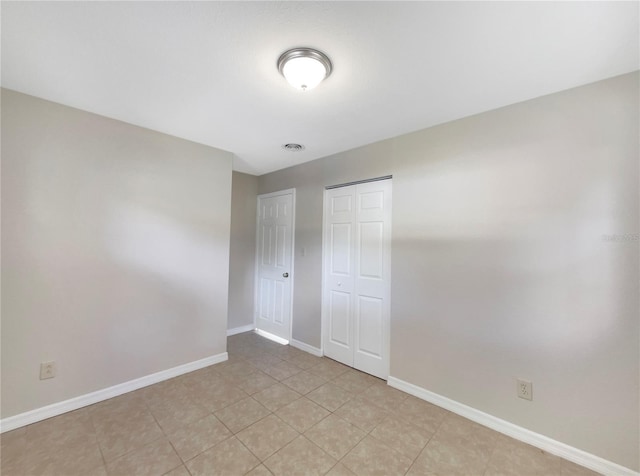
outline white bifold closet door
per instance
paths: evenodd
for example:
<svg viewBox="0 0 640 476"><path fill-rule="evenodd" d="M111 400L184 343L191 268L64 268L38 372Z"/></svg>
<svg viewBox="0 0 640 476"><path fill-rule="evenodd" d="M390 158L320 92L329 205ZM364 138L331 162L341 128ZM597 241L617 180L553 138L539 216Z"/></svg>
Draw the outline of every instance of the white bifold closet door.
<svg viewBox="0 0 640 476"><path fill-rule="evenodd" d="M387 179L326 190L324 199L323 250L323 292L322 311L323 333L323 351L326 356L385 380L389 374L390 281L391 200L392 180Z"/></svg>

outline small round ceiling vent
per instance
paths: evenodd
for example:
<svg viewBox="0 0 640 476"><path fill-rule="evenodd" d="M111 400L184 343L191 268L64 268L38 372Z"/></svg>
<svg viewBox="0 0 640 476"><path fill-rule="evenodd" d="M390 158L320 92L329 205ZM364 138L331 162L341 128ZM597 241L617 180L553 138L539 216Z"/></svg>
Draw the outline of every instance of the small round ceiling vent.
<svg viewBox="0 0 640 476"><path fill-rule="evenodd" d="M282 146L283 149L293 152L301 151L305 150L305 146L300 144L292 143L287 143Z"/></svg>

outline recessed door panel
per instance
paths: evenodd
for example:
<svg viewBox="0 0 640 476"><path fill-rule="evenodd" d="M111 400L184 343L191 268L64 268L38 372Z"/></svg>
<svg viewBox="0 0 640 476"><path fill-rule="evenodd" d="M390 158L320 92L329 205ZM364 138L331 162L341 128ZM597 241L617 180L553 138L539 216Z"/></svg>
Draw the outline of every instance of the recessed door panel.
<svg viewBox="0 0 640 476"><path fill-rule="evenodd" d="M382 358L383 350L383 317L384 312L383 307L383 299L369 296L358 296L357 315L357 343L357 352L364 353L377 358Z"/></svg>
<svg viewBox="0 0 640 476"><path fill-rule="evenodd" d="M359 276L364 278L379 279L383 279L383 258L384 236L384 222L369 222L367 223L360 223L359 260Z"/></svg>
<svg viewBox="0 0 640 476"><path fill-rule="evenodd" d="M380 191L371 191L373 192L360 193L360 210L370 210L375 209L382 210L384 201L384 192Z"/></svg>
<svg viewBox="0 0 640 476"><path fill-rule="evenodd" d="M331 224L331 242L330 247L331 251L330 262L331 260L330 270L333 275L341 275L345 276L350 274L351 270L351 250L352 246L351 239L351 231L352 225L349 223L338 223L336 224Z"/></svg>
<svg viewBox="0 0 640 476"><path fill-rule="evenodd" d="M284 318L285 312L285 301L285 285L283 281L273 281L273 301L274 305L273 318L274 323L282 326Z"/></svg>
<svg viewBox="0 0 640 476"><path fill-rule="evenodd" d="M331 209L331 213L335 215L335 214L343 212L350 212L352 208L352 202L354 197L350 194L348 195L336 196L331 198L331 202L332 204Z"/></svg>
<svg viewBox="0 0 640 476"><path fill-rule="evenodd" d="M287 243L286 236L288 229L287 224L280 224L275 226L275 242L273 248L275 252L275 263L277 267L281 268L285 267L286 263L287 256Z"/></svg>
<svg viewBox="0 0 640 476"><path fill-rule="evenodd" d="M350 339L349 324L351 312L351 304L350 306L351 297L349 293L331 291L330 300L329 320L330 326L329 335L332 342L346 347L350 347Z"/></svg>
<svg viewBox="0 0 640 476"><path fill-rule="evenodd" d="M261 261L263 266L270 266L272 263L271 249L272 233L272 226L268 225L261 225L261 232L259 236L259 245L261 248Z"/></svg>
<svg viewBox="0 0 640 476"><path fill-rule="evenodd" d="M282 218L287 216L288 210L288 204L284 202L278 202L276 205L276 218Z"/></svg>
<svg viewBox="0 0 640 476"><path fill-rule="evenodd" d="M262 319L270 320L272 315L271 298L271 280L263 278L260 281L260 292L259 313L259 317Z"/></svg>

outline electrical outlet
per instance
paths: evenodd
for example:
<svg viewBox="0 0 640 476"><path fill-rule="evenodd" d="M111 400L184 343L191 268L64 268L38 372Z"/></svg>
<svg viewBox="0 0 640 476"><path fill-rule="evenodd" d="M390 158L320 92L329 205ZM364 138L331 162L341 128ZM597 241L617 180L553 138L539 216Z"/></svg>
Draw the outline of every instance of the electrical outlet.
<svg viewBox="0 0 640 476"><path fill-rule="evenodd" d="M524 399L528 400L532 400L532 382L520 379L517 379L517 396Z"/></svg>
<svg viewBox="0 0 640 476"><path fill-rule="evenodd" d="M48 379L56 377L56 364L53 360L49 362L45 362L41 363L40 368L40 380Z"/></svg>

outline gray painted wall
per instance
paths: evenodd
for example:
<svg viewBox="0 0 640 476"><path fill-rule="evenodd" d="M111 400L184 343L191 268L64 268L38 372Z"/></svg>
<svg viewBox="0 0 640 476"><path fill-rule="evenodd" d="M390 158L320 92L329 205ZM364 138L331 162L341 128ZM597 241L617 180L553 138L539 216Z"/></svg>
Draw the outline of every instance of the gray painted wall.
<svg viewBox="0 0 640 476"><path fill-rule="evenodd" d="M258 194L295 187L297 191L295 281L293 338L320 347L322 198L323 186L389 174L394 176L392 259L391 375L472 407L636 470L640 469L639 456L639 241L609 240L607 236L639 233L638 73L633 73L470 117L259 177ZM516 377L533 380L533 402L516 398Z"/></svg>
<svg viewBox="0 0 640 476"><path fill-rule="evenodd" d="M232 154L4 89L2 91L2 418L8 417L226 351L226 338ZM52 380L39 381L39 362L56 360L59 374Z"/></svg>
<svg viewBox="0 0 640 476"><path fill-rule="evenodd" d="M230 253L229 286L229 301L228 330L252 324L254 320L253 312L254 294L256 235L257 189L258 177L238 172L233 172L231 211L231 230Z"/></svg>

